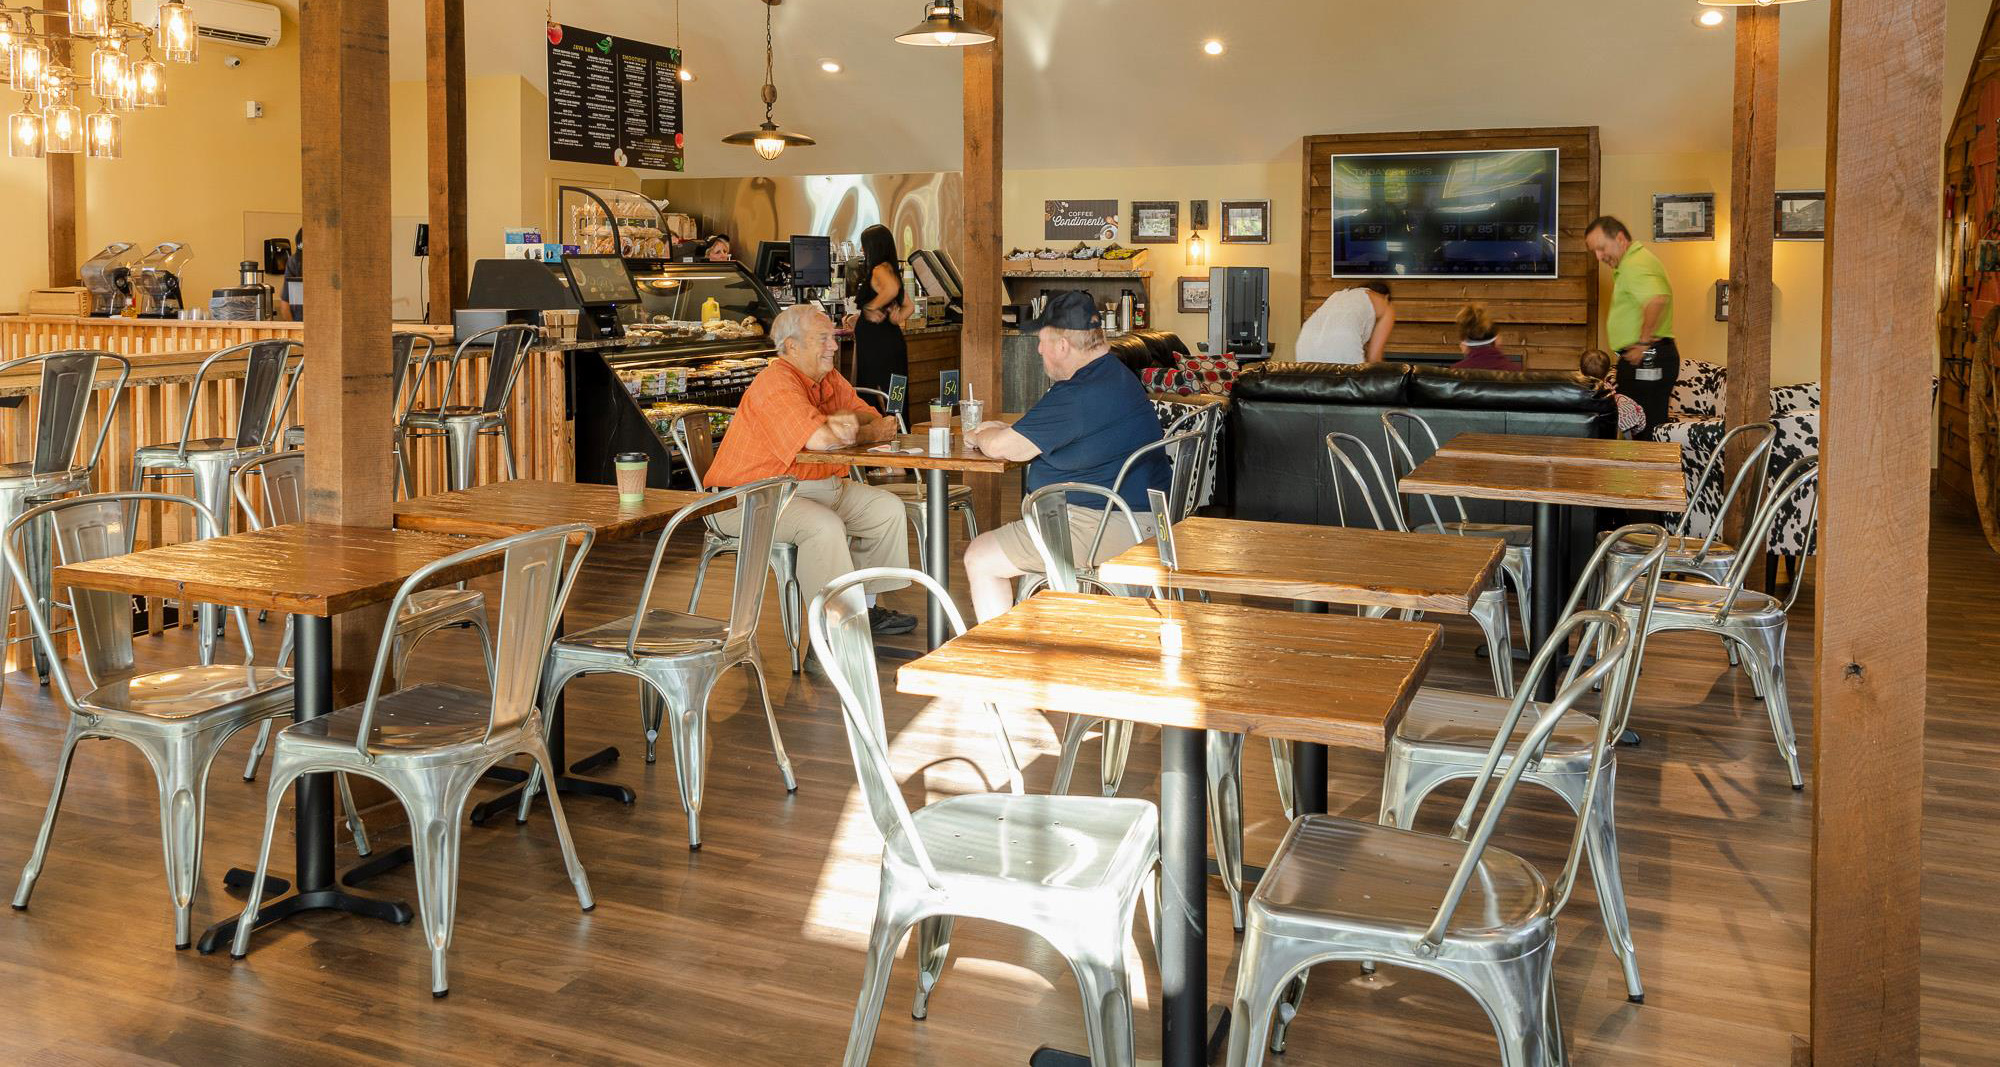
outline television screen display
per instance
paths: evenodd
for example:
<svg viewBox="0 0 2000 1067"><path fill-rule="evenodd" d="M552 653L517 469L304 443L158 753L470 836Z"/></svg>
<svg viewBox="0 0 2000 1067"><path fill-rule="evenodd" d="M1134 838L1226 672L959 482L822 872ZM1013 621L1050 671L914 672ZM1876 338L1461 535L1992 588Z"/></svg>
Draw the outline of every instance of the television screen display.
<svg viewBox="0 0 2000 1067"><path fill-rule="evenodd" d="M1330 161L1332 272L1336 278L1400 277L1441 278L1472 276L1542 278L1557 277L1559 151L1553 149L1336 155Z"/></svg>

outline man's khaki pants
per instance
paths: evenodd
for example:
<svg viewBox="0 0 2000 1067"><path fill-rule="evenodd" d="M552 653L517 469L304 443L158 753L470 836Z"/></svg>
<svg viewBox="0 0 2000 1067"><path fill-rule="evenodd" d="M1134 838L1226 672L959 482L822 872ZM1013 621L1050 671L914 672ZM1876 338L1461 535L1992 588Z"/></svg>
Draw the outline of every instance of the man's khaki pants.
<svg viewBox="0 0 2000 1067"><path fill-rule="evenodd" d="M801 607L807 607L830 581L853 570L883 566L908 568L909 562L907 523L903 501L891 493L841 477L802 481L778 519L774 541L796 545ZM732 537L740 534L738 516L733 509L716 518L715 527ZM877 581L865 586L868 593L879 593L908 586L905 581Z"/></svg>

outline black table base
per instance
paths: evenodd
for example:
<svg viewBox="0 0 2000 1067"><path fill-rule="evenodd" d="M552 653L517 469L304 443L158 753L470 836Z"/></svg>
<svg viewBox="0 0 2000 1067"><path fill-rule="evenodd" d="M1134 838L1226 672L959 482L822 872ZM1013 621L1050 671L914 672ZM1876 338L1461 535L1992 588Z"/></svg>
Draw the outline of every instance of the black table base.
<svg viewBox="0 0 2000 1067"><path fill-rule="evenodd" d="M295 864L297 892L289 896L261 902L254 929L261 930L307 912L330 910L402 924L408 923L414 915L406 903L364 897L340 891L335 881L333 780L329 773L301 775L295 787ZM333 711L331 620L315 616L294 615L297 652L295 683L295 721L305 721ZM204 955L232 942L241 916L209 926L197 941L197 949ZM226 885L245 890L254 882L254 872L235 868L225 875ZM276 881L267 879L267 890Z"/></svg>
<svg viewBox="0 0 2000 1067"><path fill-rule="evenodd" d="M1532 532L1533 556L1531 582L1532 623L1528 651L1530 656L1539 652L1553 631L1566 589L1563 576L1566 571L1561 532L1561 508L1553 503L1536 502ZM1561 671L1552 669L1545 672L1532 698L1544 702L1553 700Z"/></svg>

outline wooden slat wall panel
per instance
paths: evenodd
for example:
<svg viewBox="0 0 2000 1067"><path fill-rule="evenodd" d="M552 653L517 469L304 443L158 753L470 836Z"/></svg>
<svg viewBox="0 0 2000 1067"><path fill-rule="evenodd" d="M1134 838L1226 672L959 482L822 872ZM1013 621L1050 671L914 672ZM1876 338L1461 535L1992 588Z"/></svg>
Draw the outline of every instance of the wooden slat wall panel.
<svg viewBox="0 0 2000 1067"><path fill-rule="evenodd" d="M1356 284L1356 280L1332 278L1330 198L1326 189L1331 155L1364 152L1495 150L1554 147L1560 150L1558 278L1552 279L1395 279L1397 324L1389 344L1389 358L1400 352L1450 352L1458 343L1452 319L1467 301L1485 302L1499 323L1502 348L1521 357L1530 369L1574 369L1577 354L1598 343L1598 265L1583 247L1584 228L1599 212L1599 153L1596 127L1542 128L1321 135L1305 138L1302 317L1309 317L1329 295Z"/></svg>

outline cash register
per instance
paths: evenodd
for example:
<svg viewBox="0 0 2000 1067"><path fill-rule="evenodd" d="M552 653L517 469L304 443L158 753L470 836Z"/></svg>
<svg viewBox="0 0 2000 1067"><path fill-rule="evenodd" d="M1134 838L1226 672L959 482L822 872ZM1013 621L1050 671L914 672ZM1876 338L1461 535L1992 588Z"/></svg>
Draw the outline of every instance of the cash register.
<svg viewBox="0 0 2000 1067"><path fill-rule="evenodd" d="M563 266L570 282L570 291L586 318L593 324L596 336L608 339L624 338L626 330L620 314L639 304L639 295L623 258L613 255L572 255L564 258Z"/></svg>

